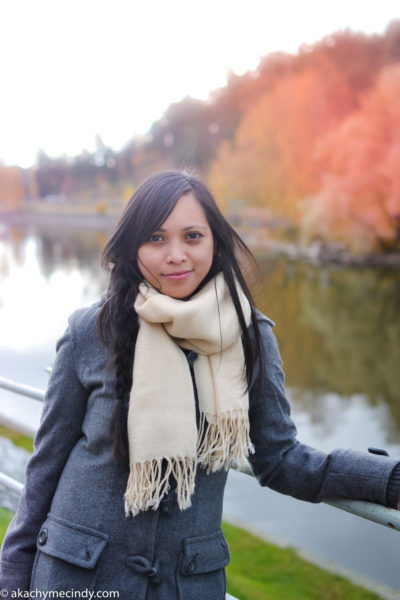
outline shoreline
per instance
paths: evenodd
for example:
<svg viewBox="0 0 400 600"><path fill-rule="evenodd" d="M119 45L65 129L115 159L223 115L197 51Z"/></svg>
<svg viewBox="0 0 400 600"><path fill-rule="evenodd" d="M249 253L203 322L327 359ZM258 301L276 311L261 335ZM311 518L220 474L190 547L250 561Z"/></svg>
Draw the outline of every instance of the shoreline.
<svg viewBox="0 0 400 600"><path fill-rule="evenodd" d="M291 260L307 262L316 266L320 266L333 264L341 266L364 267L382 267L400 269L400 253L379 254L375 253L360 255L351 254L341 244L335 243L326 244L320 243L315 243L309 246L302 246L298 244L268 239L267 229L255 227L243 230L239 225L237 229L245 241L254 252L267 251L273 256L285 256ZM111 231L117 223L121 213L120 211L112 212L71 212L70 210L60 211L58 206L57 210L48 210L41 212L25 210L14 212L0 212L0 226L18 226L22 227L39 226L65 227L66 226L95 229L96 228Z"/></svg>
<svg viewBox="0 0 400 600"><path fill-rule="evenodd" d="M317 266L328 264L335 264L345 266L372 267L379 267L400 268L400 253L377 254L353 255L341 248L337 248L335 244L317 245L306 247L288 243L268 240L266 246L271 254L287 256L290 259L308 262Z"/></svg>
<svg viewBox="0 0 400 600"><path fill-rule="evenodd" d="M311 551L306 548L290 542L282 537L272 534L265 533L249 521L224 512L223 515L223 521L244 530L249 533L268 543L272 544L280 548L292 548L299 557L329 573L340 576L354 584L372 592L376 594L381 598L387 600L398 600L400 595L398 590L388 585L378 581L352 569L329 559L318 553Z"/></svg>
<svg viewBox="0 0 400 600"><path fill-rule="evenodd" d="M69 226L112 229L117 223L120 213L98 213L94 212L90 213L84 212L81 213L77 212L35 212L22 211L13 213L0 213L0 225L28 227L36 225L58 227L62 227Z"/></svg>

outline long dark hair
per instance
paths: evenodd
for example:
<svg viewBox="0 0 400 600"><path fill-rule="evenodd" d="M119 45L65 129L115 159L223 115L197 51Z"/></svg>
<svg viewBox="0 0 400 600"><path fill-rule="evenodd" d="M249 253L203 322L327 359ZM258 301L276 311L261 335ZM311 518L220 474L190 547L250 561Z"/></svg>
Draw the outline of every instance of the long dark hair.
<svg viewBox="0 0 400 600"><path fill-rule="evenodd" d="M193 194L203 208L214 239L214 258L209 272L201 285L213 278L217 273L222 271L234 304L242 331L242 340L244 351L247 382L251 380L257 358L263 360L261 338L255 315L254 303L239 264L245 258L247 265L256 265L255 260L247 246L222 215L211 193L198 178L181 171L164 171L151 176L138 187L126 207L114 232L102 252L102 265L111 275L106 299L99 314L98 324L102 338L112 351L112 359L116 377L116 391L118 402L110 426L115 442L115 453L118 458L126 460L128 456L127 427L127 412L132 379L133 356L138 330L138 319L133 305L143 278L137 263L137 251L166 220L181 197L189 193ZM236 286L237 281L250 303L255 336L255 346L251 341L242 310Z"/></svg>

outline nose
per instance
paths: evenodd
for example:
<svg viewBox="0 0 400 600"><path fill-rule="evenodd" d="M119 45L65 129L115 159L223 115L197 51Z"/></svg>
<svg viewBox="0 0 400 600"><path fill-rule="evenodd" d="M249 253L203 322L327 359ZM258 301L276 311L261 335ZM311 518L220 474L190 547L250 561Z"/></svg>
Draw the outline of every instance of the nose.
<svg viewBox="0 0 400 600"><path fill-rule="evenodd" d="M186 252L183 244L179 241L171 241L168 245L167 251L166 260L168 264L179 264L186 261Z"/></svg>

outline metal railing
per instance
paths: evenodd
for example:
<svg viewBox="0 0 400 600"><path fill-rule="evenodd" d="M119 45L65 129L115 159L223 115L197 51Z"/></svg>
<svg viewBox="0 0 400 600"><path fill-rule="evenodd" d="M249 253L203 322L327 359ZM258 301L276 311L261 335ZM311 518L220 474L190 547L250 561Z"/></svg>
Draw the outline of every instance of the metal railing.
<svg viewBox="0 0 400 600"><path fill-rule="evenodd" d="M374 503L368 501L339 499L324 500L324 503L344 511L349 512L357 516L377 523L395 530L400 531L400 511ZM246 474L254 477L254 474L249 464L244 468L238 469L236 465L232 465L235 469Z"/></svg>
<svg viewBox="0 0 400 600"><path fill-rule="evenodd" d="M371 502L355 500L328 500L324 502L338 509L346 511L363 518L377 523L395 530L400 531L400 512ZM0 377L0 388L40 401L44 401L45 393L43 390L19 383L15 381ZM23 487L22 483L5 474L0 472L0 483L12 491L21 494ZM0 421L17 431L26 432L17 419L8 417L2 419L0 414ZM238 468L236 464L232 466L238 471L254 477L254 475L249 464L244 468ZM224 600L238 600L237 598L227 593Z"/></svg>
<svg viewBox="0 0 400 600"><path fill-rule="evenodd" d="M43 390L14 381L0 376L0 388L28 397L41 401L43 401L45 396L45 392Z"/></svg>
<svg viewBox="0 0 400 600"><path fill-rule="evenodd" d="M1 472L0 473L0 483L12 491L17 492L21 495L23 488L23 484L20 482Z"/></svg>
<svg viewBox="0 0 400 600"><path fill-rule="evenodd" d="M340 500L334 499L323 501L327 504L339 509L398 531L400 531L400 511L367 501L355 500ZM43 400L45 395L45 391L1 377L0 378L0 388L38 400ZM4 474L0 473L0 482L7 486L15 491L22 491L22 484ZM238 469L236 465L232 466L239 471L249 475L254 476L250 466ZM7 425L18 430L18 422L12 423L12 419L7 418Z"/></svg>

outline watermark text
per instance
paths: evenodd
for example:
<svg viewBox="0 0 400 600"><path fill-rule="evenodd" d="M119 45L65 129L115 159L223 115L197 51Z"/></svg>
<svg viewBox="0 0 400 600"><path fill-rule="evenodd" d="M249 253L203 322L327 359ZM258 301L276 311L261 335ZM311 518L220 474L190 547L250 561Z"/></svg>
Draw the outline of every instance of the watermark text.
<svg viewBox="0 0 400 600"><path fill-rule="evenodd" d="M5 589L1 589L0 592L0 598L27 599L39 599L44 600L65 598L66 599L82 598L88 600L119 598L119 591L113 590L108 591L106 590L92 591L88 589L80 590L76 590L72 589L68 590L55 590L43 591L34 589L29 591L23 590L17 590L9 592Z"/></svg>

